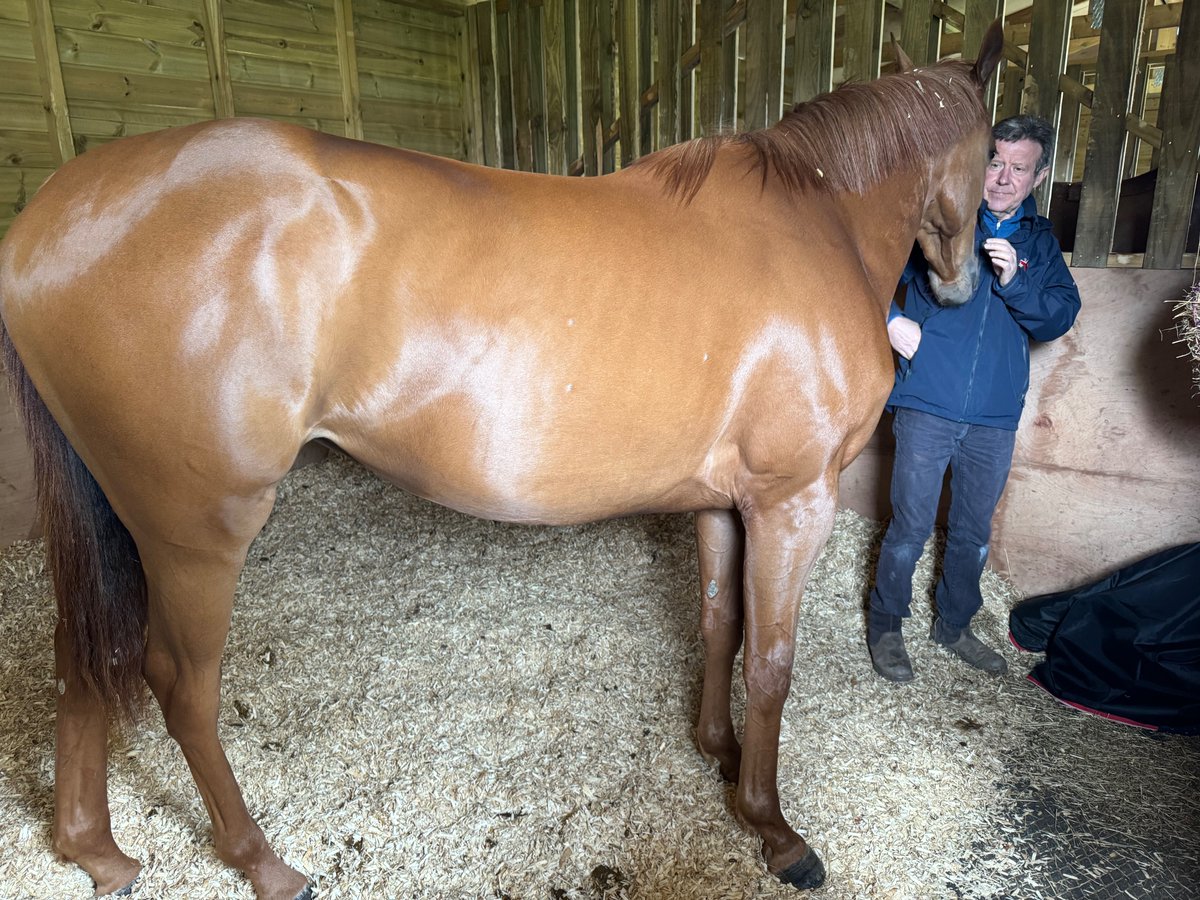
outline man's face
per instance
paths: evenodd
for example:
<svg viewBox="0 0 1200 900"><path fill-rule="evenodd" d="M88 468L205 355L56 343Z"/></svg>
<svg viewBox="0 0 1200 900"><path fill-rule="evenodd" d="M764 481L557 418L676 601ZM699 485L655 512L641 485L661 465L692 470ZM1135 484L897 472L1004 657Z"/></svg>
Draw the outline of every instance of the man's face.
<svg viewBox="0 0 1200 900"><path fill-rule="evenodd" d="M985 179L984 198L990 211L1003 221L1016 212L1024 201L1044 179L1049 171L1049 166L1037 172L1037 165L1041 155L1041 147L1035 140L1023 139L1013 142L997 140L992 158L989 162Z"/></svg>

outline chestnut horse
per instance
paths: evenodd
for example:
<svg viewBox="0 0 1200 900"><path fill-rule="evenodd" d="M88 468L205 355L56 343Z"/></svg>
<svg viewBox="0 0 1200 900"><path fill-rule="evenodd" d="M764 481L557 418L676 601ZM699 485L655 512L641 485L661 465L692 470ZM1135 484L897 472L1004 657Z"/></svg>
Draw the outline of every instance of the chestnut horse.
<svg viewBox="0 0 1200 900"><path fill-rule="evenodd" d="M217 855L249 876L258 897L286 900L310 895L308 880L277 857L248 811L217 734L221 663L239 571L301 446L322 438L405 489L470 514L513 522L574 523L648 511L695 512L706 659L697 744L737 786L736 811L760 837L769 871L800 888L822 883L822 862L781 815L776 776L781 713L790 687L801 589L833 525L840 473L871 436L894 378L884 313L915 238L946 303L969 297L978 270L973 235L990 142L982 94L1003 46L995 24L976 63L950 61L843 88L792 109L773 129L678 144L608 177L573 179L488 169L260 121L223 120L133 137L91 150L58 170L18 217L0 250L0 286L6 358L33 450L48 551L59 605L54 849L89 872L100 895L131 885L141 868L112 837L106 792L106 724L112 711L136 712L145 679L186 759L211 817ZM747 712L740 745L729 710L733 659L743 641Z"/></svg>

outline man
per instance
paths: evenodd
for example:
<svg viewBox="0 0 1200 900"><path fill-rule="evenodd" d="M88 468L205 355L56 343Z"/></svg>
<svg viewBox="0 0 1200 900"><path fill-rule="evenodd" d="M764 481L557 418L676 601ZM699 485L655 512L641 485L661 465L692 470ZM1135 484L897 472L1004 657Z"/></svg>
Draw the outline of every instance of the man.
<svg viewBox="0 0 1200 900"><path fill-rule="evenodd" d="M888 409L893 411L896 452L891 493L893 516L883 541L869 608L868 647L875 671L892 682L908 682L914 677L900 627L910 611L912 575L934 524L945 469L952 468L951 503L943 571L936 588L936 613L930 637L971 666L996 676L1008 670L1004 658L975 637L969 624L983 603L978 584L987 559L992 517L1005 484L1029 379L1028 340L1051 341L1073 325L1081 301L1048 220L1038 215L1031 193L1048 175L1054 134L1048 122L1032 116L1015 116L996 124L976 233L980 256L980 282L971 299L959 306L942 306L933 298L924 259L916 252L901 282L908 284L903 313L894 303L887 322L890 341L901 358Z"/></svg>

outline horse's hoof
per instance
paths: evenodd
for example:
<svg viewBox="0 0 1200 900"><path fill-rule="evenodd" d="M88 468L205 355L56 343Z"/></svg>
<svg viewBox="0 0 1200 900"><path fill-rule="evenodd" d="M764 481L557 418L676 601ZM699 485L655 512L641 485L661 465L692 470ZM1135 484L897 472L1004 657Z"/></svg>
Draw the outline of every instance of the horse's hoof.
<svg viewBox="0 0 1200 900"><path fill-rule="evenodd" d="M293 900L312 900L313 896L313 886L309 883Z"/></svg>
<svg viewBox="0 0 1200 900"><path fill-rule="evenodd" d="M819 857L810 846L805 856L778 874L778 878L784 883L802 890L814 889L820 887L825 881L825 869Z"/></svg>
<svg viewBox="0 0 1200 900"><path fill-rule="evenodd" d="M140 879L140 872L133 880L123 887L111 893L109 896L119 897L124 896L130 896L134 889Z"/></svg>

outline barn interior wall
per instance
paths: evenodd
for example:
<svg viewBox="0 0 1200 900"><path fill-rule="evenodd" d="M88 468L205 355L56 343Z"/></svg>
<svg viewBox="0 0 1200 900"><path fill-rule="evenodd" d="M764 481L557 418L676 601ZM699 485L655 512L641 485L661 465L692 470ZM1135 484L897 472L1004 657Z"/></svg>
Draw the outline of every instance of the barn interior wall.
<svg viewBox="0 0 1200 900"><path fill-rule="evenodd" d="M355 105L363 137L378 143L467 160L472 142L465 10L460 4L427 0L103 0L0 0L0 238L23 206L57 166L53 117L44 111L45 81L55 63L61 72L62 96L72 153L128 135L212 119L221 113L289 121L334 134L348 134L347 105ZM37 58L38 16L46 17L53 57ZM213 52L227 65L230 99L213 83ZM338 5L349 12L349 26L339 24ZM345 29L350 31L353 53L345 50ZM347 84L357 93L347 98Z"/></svg>

